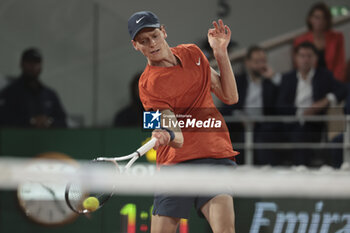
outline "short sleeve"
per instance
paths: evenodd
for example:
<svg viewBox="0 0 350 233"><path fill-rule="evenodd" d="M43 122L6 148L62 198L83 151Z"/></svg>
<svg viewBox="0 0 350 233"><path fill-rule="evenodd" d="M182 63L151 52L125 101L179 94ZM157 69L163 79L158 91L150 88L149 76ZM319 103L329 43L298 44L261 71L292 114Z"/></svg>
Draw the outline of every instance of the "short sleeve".
<svg viewBox="0 0 350 233"><path fill-rule="evenodd" d="M164 100L161 100L150 93L143 87L139 83L139 93L140 99L145 110L147 111L156 110L160 110L169 109L173 111L174 111L170 104L170 103L163 99Z"/></svg>

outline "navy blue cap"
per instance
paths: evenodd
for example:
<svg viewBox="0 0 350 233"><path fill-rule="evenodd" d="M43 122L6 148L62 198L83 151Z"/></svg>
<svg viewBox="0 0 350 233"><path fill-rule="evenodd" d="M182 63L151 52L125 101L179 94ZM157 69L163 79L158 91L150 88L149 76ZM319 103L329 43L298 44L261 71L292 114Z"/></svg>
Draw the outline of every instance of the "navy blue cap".
<svg viewBox="0 0 350 233"><path fill-rule="evenodd" d="M128 23L128 30L130 35L132 39L134 39L137 33L144 28L158 28L160 27L160 23L158 18L154 13L147 11L140 11L142 12L137 12L135 13L129 18Z"/></svg>

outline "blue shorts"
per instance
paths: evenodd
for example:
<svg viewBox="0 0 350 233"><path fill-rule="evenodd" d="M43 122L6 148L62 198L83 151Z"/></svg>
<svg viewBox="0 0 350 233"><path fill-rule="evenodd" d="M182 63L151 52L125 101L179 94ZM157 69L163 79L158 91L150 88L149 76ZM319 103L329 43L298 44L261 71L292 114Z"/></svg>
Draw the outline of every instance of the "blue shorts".
<svg viewBox="0 0 350 233"><path fill-rule="evenodd" d="M178 218L183 218L188 219L193 204L197 212L200 217L205 218L201 211L201 207L214 197L217 195L207 196L172 196L161 194L156 194L154 197L154 205L152 214L155 215L166 216ZM212 166L222 165L234 167L238 165L230 159L226 158L220 159L206 158L204 159L198 159L186 161L179 163L179 165L183 165L187 164L194 165L200 165L202 164L207 166L214 165ZM165 166L160 169L166 169ZM173 165L169 167L177 166Z"/></svg>

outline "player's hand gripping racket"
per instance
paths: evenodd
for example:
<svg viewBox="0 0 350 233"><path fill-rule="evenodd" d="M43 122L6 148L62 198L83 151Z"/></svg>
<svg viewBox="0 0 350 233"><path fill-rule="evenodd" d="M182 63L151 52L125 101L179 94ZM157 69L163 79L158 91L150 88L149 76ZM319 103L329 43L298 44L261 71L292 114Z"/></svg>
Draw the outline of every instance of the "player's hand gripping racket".
<svg viewBox="0 0 350 233"><path fill-rule="evenodd" d="M113 192L109 193L93 193L86 189L84 187L82 184L74 183L69 183L66 187L65 194L65 198L66 202L70 209L76 213L81 214L87 214L97 210L103 206L110 198L113 194ZM142 156L155 146L157 139L153 138L138 149L133 153L125 156L117 157L100 157L95 159L91 161L93 165L96 164L96 165L100 164L113 166L116 172L119 173L127 171L138 158ZM123 169L118 164L119 161L125 161L129 160ZM116 187L113 187L114 190Z"/></svg>

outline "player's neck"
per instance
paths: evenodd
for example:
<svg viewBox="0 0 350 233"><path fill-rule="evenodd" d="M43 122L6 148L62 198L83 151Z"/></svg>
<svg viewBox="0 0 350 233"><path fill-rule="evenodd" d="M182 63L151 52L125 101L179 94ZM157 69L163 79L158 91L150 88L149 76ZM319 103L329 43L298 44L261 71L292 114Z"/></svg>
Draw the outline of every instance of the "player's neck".
<svg viewBox="0 0 350 233"><path fill-rule="evenodd" d="M173 54L170 48L171 47L168 47L165 52L163 58L157 61L148 60L148 64L152 66L169 67L175 66L179 64L180 64L180 60Z"/></svg>

